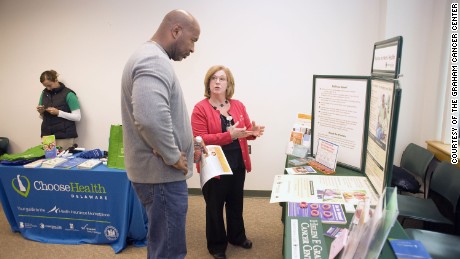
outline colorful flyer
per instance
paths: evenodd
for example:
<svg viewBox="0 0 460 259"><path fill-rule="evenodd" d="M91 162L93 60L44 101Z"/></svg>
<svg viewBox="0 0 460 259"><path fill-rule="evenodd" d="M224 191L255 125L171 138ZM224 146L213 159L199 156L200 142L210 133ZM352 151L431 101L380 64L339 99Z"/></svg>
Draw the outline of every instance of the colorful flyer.
<svg viewBox="0 0 460 259"><path fill-rule="evenodd" d="M43 136L42 138L42 142L43 148L45 152L45 158L49 159L50 158L54 158L57 156L57 152L56 145L55 135L50 135L46 136Z"/></svg>
<svg viewBox="0 0 460 259"><path fill-rule="evenodd" d="M299 217L308 217L321 219L321 222L325 224L346 224L347 220L341 204L327 203L311 203L303 202L299 203L293 202L288 202L288 216Z"/></svg>

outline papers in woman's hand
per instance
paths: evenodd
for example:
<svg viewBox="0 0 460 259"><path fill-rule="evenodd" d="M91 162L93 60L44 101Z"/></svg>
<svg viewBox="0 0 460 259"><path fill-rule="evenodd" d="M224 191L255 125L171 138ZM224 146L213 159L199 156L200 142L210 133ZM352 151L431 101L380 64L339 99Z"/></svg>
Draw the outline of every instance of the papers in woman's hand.
<svg viewBox="0 0 460 259"><path fill-rule="evenodd" d="M214 177L221 175L231 175L233 174L226 158L221 147L217 145L208 145L206 147L208 151L208 155L203 155L200 164L200 183L202 188L208 180Z"/></svg>

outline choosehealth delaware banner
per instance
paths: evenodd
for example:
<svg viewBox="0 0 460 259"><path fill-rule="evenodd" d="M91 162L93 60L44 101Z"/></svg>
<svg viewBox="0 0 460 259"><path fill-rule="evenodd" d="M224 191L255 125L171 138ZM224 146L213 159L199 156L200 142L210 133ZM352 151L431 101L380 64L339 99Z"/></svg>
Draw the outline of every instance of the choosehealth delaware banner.
<svg viewBox="0 0 460 259"><path fill-rule="evenodd" d="M19 231L26 238L37 241L50 243L71 244L93 243L98 244L111 244L116 254L126 246L128 240L141 245L145 243L146 229L146 219L144 211L123 170L109 169L103 164L91 170L29 168L5 166L0 166L0 181L1 185L0 196L6 216L13 231Z"/></svg>

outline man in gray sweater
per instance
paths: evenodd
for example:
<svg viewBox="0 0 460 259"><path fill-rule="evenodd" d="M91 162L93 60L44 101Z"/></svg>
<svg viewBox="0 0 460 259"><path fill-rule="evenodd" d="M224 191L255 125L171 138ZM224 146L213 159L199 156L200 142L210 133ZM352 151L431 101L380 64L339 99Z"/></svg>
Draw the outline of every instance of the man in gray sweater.
<svg viewBox="0 0 460 259"><path fill-rule="evenodd" d="M185 231L186 214L188 207L188 192L186 180L193 175L193 137L188 114L181 87L169 59L180 62L194 51L194 45L198 40L200 33L200 27L196 19L188 12L181 10L173 10L166 15L151 40L141 45L128 60L123 71L121 86L121 104L123 131L125 163L127 174L139 198L146 210L148 218L148 258L184 258L187 252L186 248Z"/></svg>

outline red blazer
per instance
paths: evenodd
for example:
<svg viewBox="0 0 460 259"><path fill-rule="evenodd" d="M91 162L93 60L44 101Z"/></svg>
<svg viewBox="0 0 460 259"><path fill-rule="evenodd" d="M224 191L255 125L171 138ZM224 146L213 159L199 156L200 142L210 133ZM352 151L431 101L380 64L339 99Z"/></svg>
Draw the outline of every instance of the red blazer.
<svg viewBox="0 0 460 259"><path fill-rule="evenodd" d="M212 107L207 98L206 98L196 104L192 113L191 120L193 135L202 137L206 145L220 145L220 146L229 144L233 141L229 132L222 132L222 128L220 116L220 112ZM252 124L247 113L244 105L239 100L229 99L230 107L229 111L235 123L239 121L238 129L246 126L247 130L251 130ZM246 138L238 138L239 141L245 166L247 172L251 172L251 163L249 153L247 140L251 140L255 139L254 135Z"/></svg>

